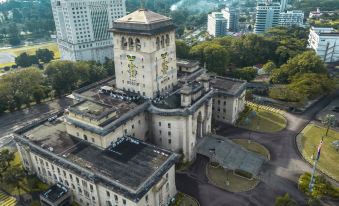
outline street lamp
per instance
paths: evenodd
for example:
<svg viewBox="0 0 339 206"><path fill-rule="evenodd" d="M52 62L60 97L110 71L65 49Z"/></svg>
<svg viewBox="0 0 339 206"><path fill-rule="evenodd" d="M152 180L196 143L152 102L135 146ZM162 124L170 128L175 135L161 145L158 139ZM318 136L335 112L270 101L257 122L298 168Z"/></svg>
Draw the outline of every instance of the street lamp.
<svg viewBox="0 0 339 206"><path fill-rule="evenodd" d="M327 114L323 120L322 123L327 126L327 128L325 136L327 137L330 127L334 127L336 122L336 119L335 115ZM323 140L323 137L322 138Z"/></svg>

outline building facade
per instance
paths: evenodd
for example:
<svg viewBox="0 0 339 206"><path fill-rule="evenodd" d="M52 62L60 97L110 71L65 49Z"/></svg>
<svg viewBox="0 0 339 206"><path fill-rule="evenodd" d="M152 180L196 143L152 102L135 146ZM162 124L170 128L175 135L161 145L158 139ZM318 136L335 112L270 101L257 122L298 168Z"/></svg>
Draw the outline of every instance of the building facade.
<svg viewBox="0 0 339 206"><path fill-rule="evenodd" d="M56 29L58 46L61 53L61 59L74 61L81 60L92 60L100 62L104 62L106 57L107 58L113 59L113 43L112 36L107 30L112 27L113 20L120 18L126 14L125 0L51 0L51 2Z"/></svg>
<svg viewBox="0 0 339 206"><path fill-rule="evenodd" d="M245 106L245 98L246 82L241 80L208 75L198 62L187 60L177 62L175 55L175 38L172 21L168 18L145 9L140 9L113 22L112 30L115 43L114 57L116 76L72 92L76 103L66 110L49 118L43 119L16 131L14 135L25 169L49 184L61 183L72 192L73 200L81 205L122 206L162 206L169 205L176 193L175 178L175 164L181 154L184 161L193 161L197 153L197 145L212 132L212 120L234 124Z"/></svg>
<svg viewBox="0 0 339 206"><path fill-rule="evenodd" d="M237 32L239 28L238 29L239 19L239 12L237 8L230 6L232 7L227 7L221 10L222 13L224 17L227 21L227 30L231 32Z"/></svg>
<svg viewBox="0 0 339 206"><path fill-rule="evenodd" d="M271 3L267 2L260 2L257 4L256 11L256 20L254 28L254 33L258 34L263 33L269 29L278 25L279 24L280 4L275 2Z"/></svg>
<svg viewBox="0 0 339 206"><path fill-rule="evenodd" d="M115 66L116 74L116 82L117 88L127 91L131 91L150 98L163 94L172 90L173 86L177 84L175 37L175 27L169 18L147 10L141 9L114 22L113 29L113 34L115 42L114 54L114 60L120 62Z"/></svg>
<svg viewBox="0 0 339 206"><path fill-rule="evenodd" d="M279 21L278 25L280 26L287 27L297 26L302 27L303 25L304 16L304 12L300 10L291 10L293 11L289 11L281 12L279 15Z"/></svg>
<svg viewBox="0 0 339 206"><path fill-rule="evenodd" d="M207 31L210 35L215 37L220 36L226 35L227 32L228 22L225 18L222 12L212 12L212 13L208 15L208 20Z"/></svg>
<svg viewBox="0 0 339 206"><path fill-rule="evenodd" d="M321 59L326 63L335 62L339 61L339 32L332 28L320 27L311 27L308 42L308 47L314 50Z"/></svg>

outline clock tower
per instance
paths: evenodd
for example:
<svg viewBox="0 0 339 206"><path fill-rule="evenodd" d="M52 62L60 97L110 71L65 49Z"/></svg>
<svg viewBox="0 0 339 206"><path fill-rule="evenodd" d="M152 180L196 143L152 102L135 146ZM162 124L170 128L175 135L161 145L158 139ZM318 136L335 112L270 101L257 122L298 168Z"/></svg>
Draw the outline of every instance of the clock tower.
<svg viewBox="0 0 339 206"><path fill-rule="evenodd" d="M170 18L153 12L146 9L140 9L113 22L113 28L112 28L114 44L114 56L116 80L116 84L117 88L126 91L134 92L146 97L154 98L172 90L177 83L176 53L175 38L175 26Z"/></svg>

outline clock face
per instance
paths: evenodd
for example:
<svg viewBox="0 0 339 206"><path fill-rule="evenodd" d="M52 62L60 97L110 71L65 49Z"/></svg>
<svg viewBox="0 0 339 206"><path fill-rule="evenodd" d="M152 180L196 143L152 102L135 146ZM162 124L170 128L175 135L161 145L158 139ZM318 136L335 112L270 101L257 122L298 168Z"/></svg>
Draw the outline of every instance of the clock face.
<svg viewBox="0 0 339 206"><path fill-rule="evenodd" d="M127 55L128 63L128 72L130 76L131 79L135 79L136 75L137 75L137 71L138 67L136 66L134 62L136 58L136 56Z"/></svg>
<svg viewBox="0 0 339 206"><path fill-rule="evenodd" d="M161 53L162 61L162 68L161 72L162 70L163 75L167 75L167 73L169 68L168 63L169 63L168 58L168 54L167 52L162 54Z"/></svg>

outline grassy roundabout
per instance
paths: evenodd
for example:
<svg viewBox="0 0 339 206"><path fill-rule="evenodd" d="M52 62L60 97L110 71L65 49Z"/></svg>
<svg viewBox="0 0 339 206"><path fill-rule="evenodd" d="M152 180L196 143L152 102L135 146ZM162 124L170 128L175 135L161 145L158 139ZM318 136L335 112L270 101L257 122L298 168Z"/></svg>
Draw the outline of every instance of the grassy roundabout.
<svg viewBox="0 0 339 206"><path fill-rule="evenodd" d="M233 171L228 171L223 168L220 166L215 167L210 164L209 163L206 169L206 174L210 182L216 186L225 190L232 192L243 192L248 191L252 189L257 186L260 181L256 179L252 179L252 180L233 174Z"/></svg>
<svg viewBox="0 0 339 206"><path fill-rule="evenodd" d="M287 126L287 122L286 118L282 115L278 113L274 112L265 109L259 108L257 111L257 108L249 107L251 109L247 111L249 112L244 113L245 117L241 118L239 122L238 121L238 126L247 129L254 131L263 132L273 133L276 132L283 130ZM251 115L251 112L255 113L255 115ZM248 118L248 120L245 119Z"/></svg>
<svg viewBox="0 0 339 206"><path fill-rule="evenodd" d="M252 141L248 142L248 139L232 139L233 142L242 146L246 149L253 152L257 153L265 157L269 160L270 158L270 154L267 148L260 144L256 142Z"/></svg>
<svg viewBox="0 0 339 206"><path fill-rule="evenodd" d="M339 140L339 132L334 130L330 130L327 137L324 137L324 142L322 146L321 152L321 156L319 160L317 168L329 176L339 181L339 169L338 165L339 155L339 151L336 150L332 144L335 140ZM303 156L309 163L313 164L312 156L315 156L317 152L317 148L320 142L322 136L324 136L326 132L326 128L318 126L313 124L309 124L301 133L297 138L297 144L299 150Z"/></svg>
<svg viewBox="0 0 339 206"><path fill-rule="evenodd" d="M176 197L175 201L170 205L173 206L199 206L199 205L198 201L194 199L194 198L183 193L179 192L176 196Z"/></svg>

